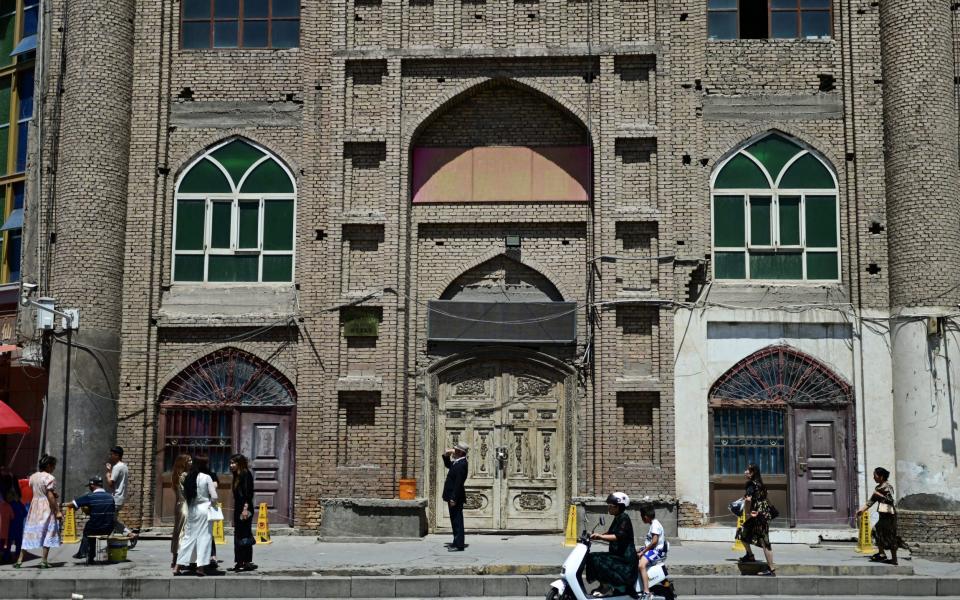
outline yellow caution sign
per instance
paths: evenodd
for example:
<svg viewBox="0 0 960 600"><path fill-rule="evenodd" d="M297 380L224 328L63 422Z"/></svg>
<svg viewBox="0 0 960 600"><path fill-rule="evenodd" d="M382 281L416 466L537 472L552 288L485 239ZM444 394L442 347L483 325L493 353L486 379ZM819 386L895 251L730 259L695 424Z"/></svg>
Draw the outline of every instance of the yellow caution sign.
<svg viewBox="0 0 960 600"><path fill-rule="evenodd" d="M744 513L741 513L737 520L737 534L738 534L731 548L735 551L746 551L746 548L742 542L739 538L739 534L742 529L743 524L745 523L746 517Z"/></svg>
<svg viewBox="0 0 960 600"><path fill-rule="evenodd" d="M575 505L570 505L568 512L568 516L565 531L564 547L571 547L576 546L578 537L577 534L577 510Z"/></svg>
<svg viewBox="0 0 960 600"><path fill-rule="evenodd" d="M255 538L257 544L268 544L272 543L270 537L268 521L267 503L263 502L259 506L257 528Z"/></svg>
<svg viewBox="0 0 960 600"><path fill-rule="evenodd" d="M63 525L61 540L63 544L72 544L77 543L81 540L77 535L75 512L73 506L67 506L65 511Z"/></svg>
<svg viewBox="0 0 960 600"><path fill-rule="evenodd" d="M215 543L221 545L225 544L224 524L224 520L213 521L213 538ZM222 512L222 503L218 503L217 506Z"/></svg>
<svg viewBox="0 0 960 600"><path fill-rule="evenodd" d="M858 540L856 552L860 554L875 554L877 551L872 542L869 513L865 510L860 516L858 520Z"/></svg>

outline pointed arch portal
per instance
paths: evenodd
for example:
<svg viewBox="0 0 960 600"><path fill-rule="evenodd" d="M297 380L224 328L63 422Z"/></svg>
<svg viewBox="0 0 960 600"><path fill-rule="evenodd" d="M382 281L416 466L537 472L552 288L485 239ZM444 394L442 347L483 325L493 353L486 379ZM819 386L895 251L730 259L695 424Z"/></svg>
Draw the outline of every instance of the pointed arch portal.
<svg viewBox="0 0 960 600"><path fill-rule="evenodd" d="M778 345L762 349L736 363L715 382L708 395L711 418L711 509L714 516L726 519L726 505L743 492L743 472L751 462L759 465L773 502L785 523L824 527L850 526L854 476L852 471L854 450L853 393L851 386L821 361L787 346Z"/></svg>
<svg viewBox="0 0 960 600"><path fill-rule="evenodd" d="M228 347L213 352L191 363L168 382L161 391L158 440L156 521L168 524L172 519L176 500L172 484L172 468L178 454L207 455L212 468L219 476L220 496L226 510L231 504L229 458L234 453L246 454L255 482L255 504L266 502L272 524L289 524L292 517L294 417L296 391L290 380L269 363L250 353L236 348Z"/></svg>

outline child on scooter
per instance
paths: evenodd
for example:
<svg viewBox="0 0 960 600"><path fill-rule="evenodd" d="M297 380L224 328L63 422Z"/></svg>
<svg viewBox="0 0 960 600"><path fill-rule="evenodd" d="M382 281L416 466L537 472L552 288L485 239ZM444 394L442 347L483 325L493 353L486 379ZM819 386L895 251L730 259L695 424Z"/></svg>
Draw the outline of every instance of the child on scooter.
<svg viewBox="0 0 960 600"><path fill-rule="evenodd" d="M666 541L662 524L656 517L653 505L646 504L641 507L640 512L643 523L650 525L645 538L645 547L640 551L639 570L643 587L643 592L639 599L646 600L652 598L649 585L649 577L647 571L648 566L664 560L666 556Z"/></svg>

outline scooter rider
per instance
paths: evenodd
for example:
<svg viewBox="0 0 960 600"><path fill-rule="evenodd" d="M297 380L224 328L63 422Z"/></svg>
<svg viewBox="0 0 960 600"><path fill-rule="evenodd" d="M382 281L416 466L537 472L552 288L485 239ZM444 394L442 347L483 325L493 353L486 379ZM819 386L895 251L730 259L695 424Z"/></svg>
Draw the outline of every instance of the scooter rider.
<svg viewBox="0 0 960 600"><path fill-rule="evenodd" d="M602 597L607 591L615 591L637 597L635 586L638 574L638 557L634 542L634 533L631 520L625 511L629 504L629 497L621 492L614 492L607 497L608 511L614 518L606 534L592 533L589 539L609 542L608 553L590 553L587 557L585 578L590 582L598 581L609 589L594 591L594 597Z"/></svg>

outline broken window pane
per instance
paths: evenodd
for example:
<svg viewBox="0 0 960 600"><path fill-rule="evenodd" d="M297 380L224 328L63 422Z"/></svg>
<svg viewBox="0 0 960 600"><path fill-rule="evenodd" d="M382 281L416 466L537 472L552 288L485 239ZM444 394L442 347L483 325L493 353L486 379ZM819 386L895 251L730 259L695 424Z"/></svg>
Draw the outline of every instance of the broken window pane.
<svg viewBox="0 0 960 600"><path fill-rule="evenodd" d="M767 0L740 0L739 5L739 13L740 39L764 39L768 37L768 17Z"/></svg>

